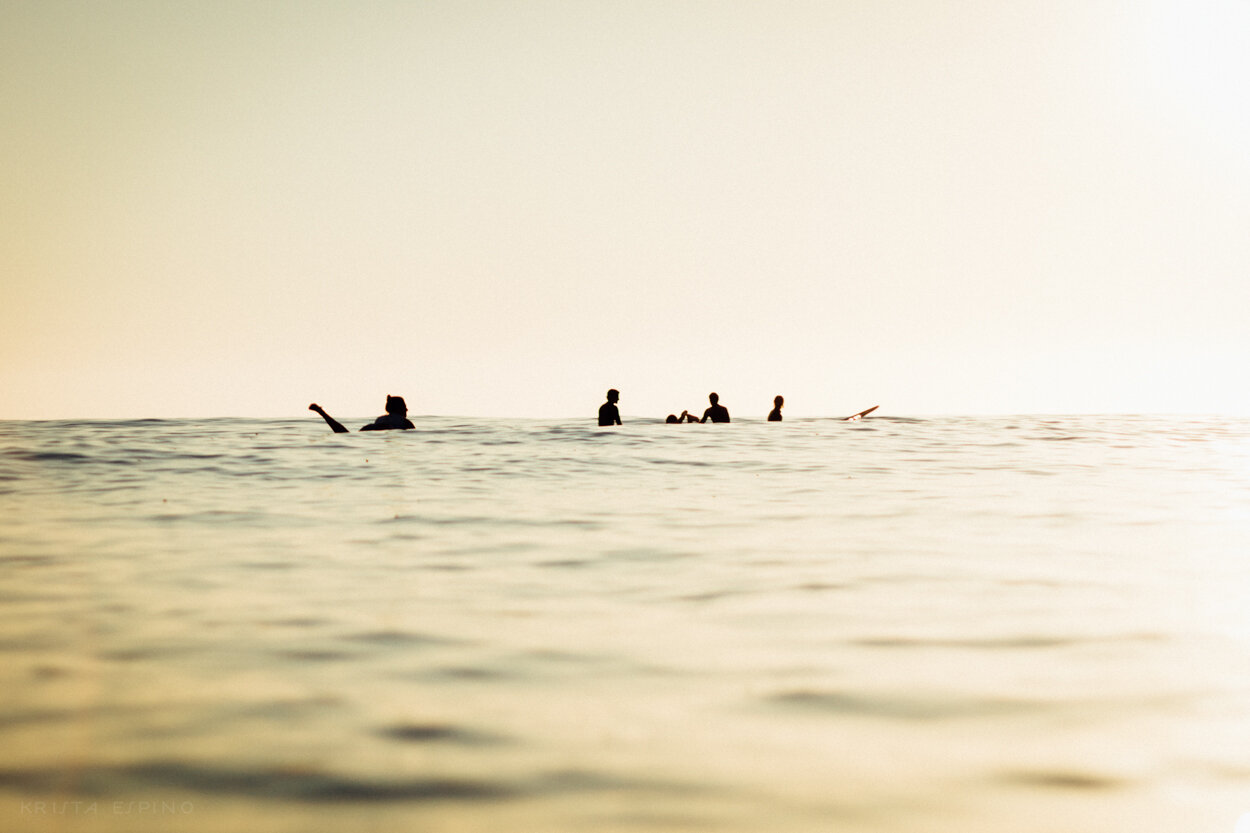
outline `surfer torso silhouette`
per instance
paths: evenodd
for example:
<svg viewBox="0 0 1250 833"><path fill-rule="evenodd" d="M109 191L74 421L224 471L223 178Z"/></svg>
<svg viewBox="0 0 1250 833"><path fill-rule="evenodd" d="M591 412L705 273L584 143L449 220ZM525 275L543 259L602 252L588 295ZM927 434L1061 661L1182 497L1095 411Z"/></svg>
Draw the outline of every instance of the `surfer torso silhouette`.
<svg viewBox="0 0 1250 833"><path fill-rule="evenodd" d="M703 423L710 421L714 423L728 423L731 421L727 408L719 404L719 398L717 393L714 392L709 394L710 407L706 409L702 417L698 422Z"/></svg>
<svg viewBox="0 0 1250 833"><path fill-rule="evenodd" d="M774 398L774 408L767 417L768 421L782 421L782 417L781 410L784 404L784 400L782 396L779 395Z"/></svg>
<svg viewBox="0 0 1250 833"><path fill-rule="evenodd" d="M598 414L598 422L599 426L621 425L621 421L616 403L619 399L619 392L615 389L610 389L606 396L607 400L600 408Z"/></svg>

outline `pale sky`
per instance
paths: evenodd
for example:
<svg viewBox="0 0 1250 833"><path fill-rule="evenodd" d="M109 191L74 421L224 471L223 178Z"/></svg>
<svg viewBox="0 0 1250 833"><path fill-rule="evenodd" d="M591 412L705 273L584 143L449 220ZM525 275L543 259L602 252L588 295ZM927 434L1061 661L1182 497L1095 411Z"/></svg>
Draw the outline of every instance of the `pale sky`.
<svg viewBox="0 0 1250 833"><path fill-rule="evenodd" d="M0 1L0 418L304 416L311 400L344 417L380 414L386 393L405 395L413 414L592 418L608 387L620 388L622 414L652 417L704 407L713 389L736 416L765 415L775 394L786 395L786 417L845 415L878 403L882 414L1250 412L1250 2L1191 0L612 2L361 2Z"/></svg>

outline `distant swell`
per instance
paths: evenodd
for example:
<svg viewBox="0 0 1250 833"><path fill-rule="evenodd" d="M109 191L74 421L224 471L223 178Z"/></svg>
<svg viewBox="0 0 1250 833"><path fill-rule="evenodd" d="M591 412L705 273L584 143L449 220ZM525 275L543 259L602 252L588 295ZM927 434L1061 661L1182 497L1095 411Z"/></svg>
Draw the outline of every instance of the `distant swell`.
<svg viewBox="0 0 1250 833"><path fill-rule="evenodd" d="M94 767L78 771L41 769L0 770L0 787L31 793L54 793L91 796L164 789L282 801L321 802L351 802L496 801L555 794L606 791L633 791L675 793L697 791L697 787L660 781L626 778L578 770L562 771L519 780L424 777L383 779L346 776L297 767L227 768L176 761L154 761L124 766Z"/></svg>

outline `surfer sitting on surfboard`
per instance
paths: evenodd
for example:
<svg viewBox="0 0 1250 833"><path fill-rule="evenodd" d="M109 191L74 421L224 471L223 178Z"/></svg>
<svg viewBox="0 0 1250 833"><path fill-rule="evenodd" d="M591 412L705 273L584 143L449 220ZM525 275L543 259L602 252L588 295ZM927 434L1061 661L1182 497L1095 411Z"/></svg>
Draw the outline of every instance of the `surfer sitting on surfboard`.
<svg viewBox="0 0 1250 833"><path fill-rule="evenodd" d="M619 392L615 389L611 389L607 391L605 403L600 406L598 417L598 426L622 425L618 408L616 403L619 401Z"/></svg>
<svg viewBox="0 0 1250 833"><path fill-rule="evenodd" d="M698 422L705 423L710 419L713 423L728 423L731 421L727 408L719 404L719 398L717 393L714 392L709 394L710 407L706 409L702 417Z"/></svg>
<svg viewBox="0 0 1250 833"><path fill-rule="evenodd" d="M392 396L387 394L385 409L387 413L379 417L372 423L366 425L358 430L365 431L399 429L412 429L416 427L406 418L407 408L404 399L399 396ZM319 414L335 433L348 433L348 430L317 404L313 402L308 409Z"/></svg>
<svg viewBox="0 0 1250 833"><path fill-rule="evenodd" d="M774 398L774 409L769 414L767 418L768 421L782 421L782 417L781 410L784 404L783 396L779 395Z"/></svg>

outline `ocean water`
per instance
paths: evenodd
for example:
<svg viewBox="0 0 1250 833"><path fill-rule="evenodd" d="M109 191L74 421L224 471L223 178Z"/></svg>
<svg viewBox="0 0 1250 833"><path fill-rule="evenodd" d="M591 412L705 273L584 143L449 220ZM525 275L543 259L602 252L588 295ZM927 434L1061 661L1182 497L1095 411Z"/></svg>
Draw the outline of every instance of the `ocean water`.
<svg viewBox="0 0 1250 833"><path fill-rule="evenodd" d="M851 833L1231 833L1250 805L1250 419L1117 416L756 421L674 426L636 420L608 430L583 422L415 417L416 431L334 435L313 415L301 420L0 421L0 829L28 831L537 831L847 831Z"/></svg>

